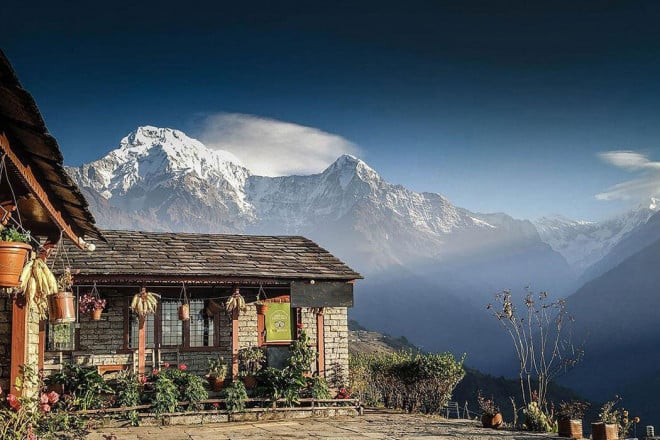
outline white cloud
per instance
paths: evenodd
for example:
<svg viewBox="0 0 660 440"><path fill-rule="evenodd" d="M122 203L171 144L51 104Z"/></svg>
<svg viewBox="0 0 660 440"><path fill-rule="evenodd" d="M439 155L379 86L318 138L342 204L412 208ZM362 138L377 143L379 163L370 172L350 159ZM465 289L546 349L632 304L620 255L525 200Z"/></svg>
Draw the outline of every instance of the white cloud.
<svg viewBox="0 0 660 440"><path fill-rule="evenodd" d="M358 147L340 136L328 133L316 128L251 115L231 113L221 113L207 117L203 124L200 140L211 148L226 150L238 157L243 165L256 175L273 176L319 173L343 154L359 154Z"/></svg>
<svg viewBox="0 0 660 440"><path fill-rule="evenodd" d="M623 182L617 184L609 188L604 192L597 194L596 198L600 200L643 200L652 197L656 197L660 195L660 162L650 160L646 155L634 151L626 150L618 150L600 153L599 157L603 160L615 166L628 170L637 174L636 178Z"/></svg>

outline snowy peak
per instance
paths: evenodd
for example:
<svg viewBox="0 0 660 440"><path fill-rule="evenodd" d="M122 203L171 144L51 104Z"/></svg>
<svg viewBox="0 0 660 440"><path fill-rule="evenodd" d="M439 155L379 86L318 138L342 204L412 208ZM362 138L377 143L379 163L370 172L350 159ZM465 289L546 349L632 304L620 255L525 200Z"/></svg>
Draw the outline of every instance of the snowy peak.
<svg viewBox="0 0 660 440"><path fill-rule="evenodd" d="M361 160L352 155L344 154L323 171L322 175L326 177L332 176L337 178L342 189L346 189L355 177L363 182L372 183L375 185L382 181L378 173Z"/></svg>

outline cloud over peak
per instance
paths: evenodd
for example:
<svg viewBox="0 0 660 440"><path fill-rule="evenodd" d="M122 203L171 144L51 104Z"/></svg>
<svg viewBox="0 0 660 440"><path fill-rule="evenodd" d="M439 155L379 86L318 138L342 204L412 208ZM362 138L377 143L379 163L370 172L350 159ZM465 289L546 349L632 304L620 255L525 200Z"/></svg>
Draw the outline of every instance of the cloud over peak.
<svg viewBox="0 0 660 440"><path fill-rule="evenodd" d="M596 198L600 200L643 200L660 195L660 162L651 160L647 155L631 150L616 150L600 153L599 157L606 162L636 174L636 178L619 183L609 188L604 192L597 194Z"/></svg>
<svg viewBox="0 0 660 440"><path fill-rule="evenodd" d="M256 175L277 176L296 174L310 174L320 172L342 154L358 154L359 150L357 146L340 136L325 132L319 129L272 119L237 113L218 113L205 118L199 138L209 147L228 151L238 157L244 166Z"/></svg>

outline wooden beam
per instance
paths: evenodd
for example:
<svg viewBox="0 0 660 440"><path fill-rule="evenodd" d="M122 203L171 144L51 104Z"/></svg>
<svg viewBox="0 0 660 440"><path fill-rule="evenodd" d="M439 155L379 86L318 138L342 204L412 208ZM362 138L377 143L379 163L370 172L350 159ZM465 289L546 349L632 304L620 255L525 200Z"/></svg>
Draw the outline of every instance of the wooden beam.
<svg viewBox="0 0 660 440"><path fill-rule="evenodd" d="M17 396L22 395L22 390L16 389L16 379L20 377L20 367L26 364L28 349L28 330L29 308L24 298L20 297L13 301L12 318L12 331L11 352L10 375L10 392Z"/></svg>
<svg viewBox="0 0 660 440"><path fill-rule="evenodd" d="M232 380L237 380L239 371L238 359L239 343L239 311L238 307L234 309L232 316Z"/></svg>
<svg viewBox="0 0 660 440"><path fill-rule="evenodd" d="M39 320L39 341L38 364L38 370L40 371L44 369L44 356L46 349L46 330L47 320Z"/></svg>
<svg viewBox="0 0 660 440"><path fill-rule="evenodd" d="M316 314L316 321L317 333L316 337L317 343L317 351L318 355L317 360L317 372L320 377L325 378L325 353L324 330L324 320L323 309L319 309L321 310Z"/></svg>
<svg viewBox="0 0 660 440"><path fill-rule="evenodd" d="M63 218L60 212L54 206L51 202L46 192L37 180L29 166L25 166L11 148L9 141L4 133L0 133L0 148L12 164L18 171L27 187L34 195L53 221L74 244L80 248L84 249L82 238L77 235Z"/></svg>
<svg viewBox="0 0 660 440"><path fill-rule="evenodd" d="M143 376L145 369L146 347L145 321L146 321L144 316L140 316L139 319L138 345L138 374Z"/></svg>

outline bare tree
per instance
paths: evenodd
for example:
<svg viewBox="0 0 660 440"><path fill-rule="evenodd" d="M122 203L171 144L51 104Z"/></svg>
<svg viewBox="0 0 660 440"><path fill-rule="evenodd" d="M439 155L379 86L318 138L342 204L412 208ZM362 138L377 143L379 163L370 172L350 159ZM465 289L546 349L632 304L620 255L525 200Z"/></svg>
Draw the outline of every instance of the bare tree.
<svg viewBox="0 0 660 440"><path fill-rule="evenodd" d="M509 290L499 292L496 296L497 305L489 304L488 309L493 310L493 314L502 324L511 337L519 363L519 375L522 399L525 406L535 401L547 412L546 396L549 384L559 375L575 365L581 359L583 350L572 343L571 325L574 319L568 315L565 300L550 301L546 292L535 294L528 288L524 300L525 311L519 314Z"/></svg>

